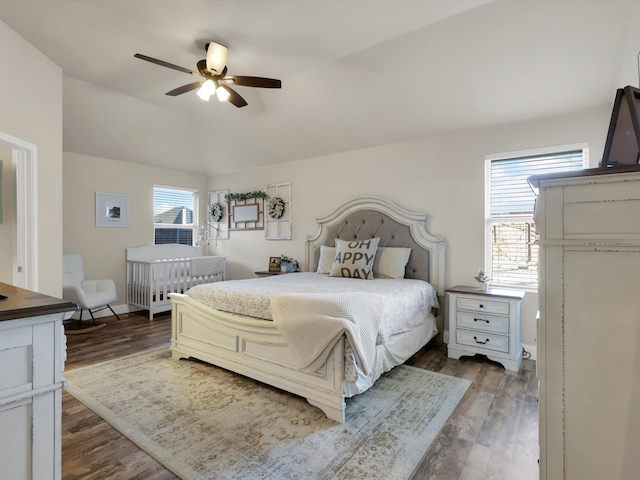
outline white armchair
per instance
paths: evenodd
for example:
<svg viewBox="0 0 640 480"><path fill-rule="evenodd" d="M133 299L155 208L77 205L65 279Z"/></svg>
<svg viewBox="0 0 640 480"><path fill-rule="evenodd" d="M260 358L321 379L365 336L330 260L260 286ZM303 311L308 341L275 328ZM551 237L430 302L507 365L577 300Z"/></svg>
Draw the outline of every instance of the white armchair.
<svg viewBox="0 0 640 480"><path fill-rule="evenodd" d="M93 313L108 308L119 321L119 316L115 313L109 304L117 300L116 288L114 281L109 279L89 280L84 280L83 260L79 254L63 254L63 299L76 303L80 308L80 315L79 320L82 321L82 314L84 309L88 310L95 324L97 324Z"/></svg>

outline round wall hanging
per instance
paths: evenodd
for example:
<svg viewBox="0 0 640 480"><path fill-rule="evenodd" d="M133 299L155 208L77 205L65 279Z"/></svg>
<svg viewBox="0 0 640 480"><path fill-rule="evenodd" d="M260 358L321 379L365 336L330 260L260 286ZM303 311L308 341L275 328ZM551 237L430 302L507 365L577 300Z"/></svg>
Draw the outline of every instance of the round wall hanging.
<svg viewBox="0 0 640 480"><path fill-rule="evenodd" d="M215 203L211 205L210 206L209 211L209 215L212 222L220 222L223 216L222 207L219 203Z"/></svg>
<svg viewBox="0 0 640 480"><path fill-rule="evenodd" d="M281 217L284 213L285 204L282 198L278 197L274 197L269 200L268 205L268 212L271 218L277 219Z"/></svg>

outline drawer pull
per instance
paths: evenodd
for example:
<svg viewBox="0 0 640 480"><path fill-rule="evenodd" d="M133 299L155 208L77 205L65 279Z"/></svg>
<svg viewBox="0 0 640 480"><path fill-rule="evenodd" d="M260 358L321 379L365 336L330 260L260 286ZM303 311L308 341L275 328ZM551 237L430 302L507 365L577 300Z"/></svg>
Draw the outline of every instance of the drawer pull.
<svg viewBox="0 0 640 480"><path fill-rule="evenodd" d="M473 337L476 342L476 343L481 344L486 344L490 341L489 340L487 337L486 341L482 342L484 341L479 341L477 337L475 336Z"/></svg>
<svg viewBox="0 0 640 480"><path fill-rule="evenodd" d="M491 321L484 319L474 318L474 322L483 321L487 323L488 325L490 322Z"/></svg>

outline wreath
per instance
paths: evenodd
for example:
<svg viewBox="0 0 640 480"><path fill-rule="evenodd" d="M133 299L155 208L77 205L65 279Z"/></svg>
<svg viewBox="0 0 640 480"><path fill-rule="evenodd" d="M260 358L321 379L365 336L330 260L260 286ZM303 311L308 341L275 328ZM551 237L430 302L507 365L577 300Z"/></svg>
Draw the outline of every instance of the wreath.
<svg viewBox="0 0 640 480"><path fill-rule="evenodd" d="M284 213L285 204L282 198L278 197L272 197L268 203L268 212L271 218L276 219L282 217Z"/></svg>
<svg viewBox="0 0 640 480"><path fill-rule="evenodd" d="M209 216L211 221L214 222L220 222L223 216L222 206L218 203L217 202L215 203L210 205L209 210Z"/></svg>

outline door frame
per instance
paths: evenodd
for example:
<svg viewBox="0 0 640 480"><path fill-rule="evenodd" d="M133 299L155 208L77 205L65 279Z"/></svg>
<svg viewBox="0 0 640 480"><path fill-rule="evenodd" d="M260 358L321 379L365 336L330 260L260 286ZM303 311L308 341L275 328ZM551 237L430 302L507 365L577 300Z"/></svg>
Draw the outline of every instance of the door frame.
<svg viewBox="0 0 640 480"><path fill-rule="evenodd" d="M7 134L0 132L0 143L6 145L12 149L12 161L15 174L15 192L16 200L14 210L14 219L15 223L13 245L13 282L16 286L34 291L38 290L38 259L37 182L37 146Z"/></svg>

